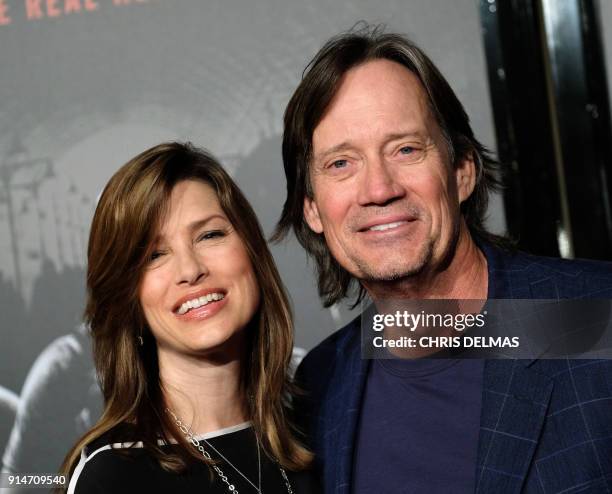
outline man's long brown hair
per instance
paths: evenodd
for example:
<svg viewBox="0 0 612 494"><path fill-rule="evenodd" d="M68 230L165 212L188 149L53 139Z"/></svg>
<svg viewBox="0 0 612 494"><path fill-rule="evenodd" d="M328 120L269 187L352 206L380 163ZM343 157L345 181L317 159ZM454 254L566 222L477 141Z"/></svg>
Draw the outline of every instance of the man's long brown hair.
<svg viewBox="0 0 612 494"><path fill-rule="evenodd" d="M358 288L356 306L366 293L354 277L339 264L331 254L323 236L312 231L304 219L303 206L305 197L314 198L309 174L313 133L331 103L347 72L360 65L375 60L389 60L402 65L418 78L428 97L429 108L445 139L451 164L455 165L468 155L472 156L476 169L476 183L473 193L461 204L461 212L472 235L502 245L504 240L487 232L484 225L489 193L499 189L498 165L489 152L474 136L467 113L444 77L421 49L402 35L384 32L384 27L358 23L352 30L330 39L319 51L305 69L302 80L292 96L285 111L282 151L287 185L287 197L272 240L281 240L292 229L301 244L316 262L319 292L325 306L329 306L349 295L353 288Z"/></svg>
<svg viewBox="0 0 612 494"><path fill-rule="evenodd" d="M159 227L167 210L172 188L182 180L199 180L211 186L215 191L222 209L244 243L254 270L261 294L260 306L248 329L248 349L241 383L247 397L247 409L263 447L287 469L302 470L310 461L312 455L295 440L285 412L289 390L287 374L293 347L293 325L287 297L258 220L246 198L218 162L208 153L189 144L171 142L158 145L134 157L113 176L102 193L92 222L88 248L86 321L91 331L95 364L105 404L103 413L96 425L79 440L66 457L61 471L68 475L72 472L82 449L105 433L127 424L149 452L167 470L180 471L191 461L204 459L185 439L165 410L167 406L160 381L156 347L139 303L138 288ZM172 454L162 451L157 443L160 438L167 442L174 440L184 447ZM144 338L144 346L138 344L139 334Z"/></svg>

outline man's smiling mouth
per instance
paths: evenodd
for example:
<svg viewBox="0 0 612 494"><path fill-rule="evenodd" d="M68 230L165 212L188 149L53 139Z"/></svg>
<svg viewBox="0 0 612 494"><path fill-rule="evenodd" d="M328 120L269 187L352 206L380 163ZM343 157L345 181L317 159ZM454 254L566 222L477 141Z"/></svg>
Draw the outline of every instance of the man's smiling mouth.
<svg viewBox="0 0 612 494"><path fill-rule="evenodd" d="M404 220L400 221L393 222L375 225L371 227L366 229L365 231L383 231L396 228L400 226L408 223L408 221Z"/></svg>

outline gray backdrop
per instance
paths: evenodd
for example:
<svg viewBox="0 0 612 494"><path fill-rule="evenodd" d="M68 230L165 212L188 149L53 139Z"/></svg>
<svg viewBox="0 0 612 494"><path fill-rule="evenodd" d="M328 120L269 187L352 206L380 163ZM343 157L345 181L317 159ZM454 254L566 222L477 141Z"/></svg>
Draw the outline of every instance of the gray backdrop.
<svg viewBox="0 0 612 494"><path fill-rule="evenodd" d="M84 264L88 229L98 194L114 171L132 156L150 146L168 139L190 140L219 156L251 201L267 233L271 232L283 204L285 187L280 150L283 110L305 66L327 37L351 27L358 20L387 23L389 29L406 33L421 45L447 77L471 116L474 128L481 141L494 149L493 126L476 0L264 0L155 0L145 1L97 0L97 9L66 14L60 11L42 12L44 18L28 19L23 0L4 0L9 7L0 26L0 307L2 311L0 354L0 453L8 442L3 460L5 469L24 472L53 472L76 437L92 425L101 407L89 355L89 341L79 323L84 301ZM272 249L293 301L296 323L296 345L307 350L353 316L344 305L322 310L317 297L312 270L299 246L293 240ZM500 198L494 198L489 225L498 233L505 228Z"/></svg>

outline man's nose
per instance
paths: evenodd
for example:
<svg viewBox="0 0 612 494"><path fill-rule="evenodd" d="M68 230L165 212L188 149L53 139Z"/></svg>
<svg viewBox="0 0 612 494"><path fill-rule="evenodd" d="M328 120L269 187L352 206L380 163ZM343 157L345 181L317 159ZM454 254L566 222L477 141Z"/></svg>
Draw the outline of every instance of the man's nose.
<svg viewBox="0 0 612 494"><path fill-rule="evenodd" d="M191 248L176 254L177 272L177 284L187 284L191 285L196 283L200 280L208 275L209 273L206 263L202 257L195 250Z"/></svg>
<svg viewBox="0 0 612 494"><path fill-rule="evenodd" d="M405 192L403 188L398 182L391 167L385 160L380 157L376 157L367 160L359 185L359 193L358 198L359 204L363 206L374 205L383 206L404 196Z"/></svg>

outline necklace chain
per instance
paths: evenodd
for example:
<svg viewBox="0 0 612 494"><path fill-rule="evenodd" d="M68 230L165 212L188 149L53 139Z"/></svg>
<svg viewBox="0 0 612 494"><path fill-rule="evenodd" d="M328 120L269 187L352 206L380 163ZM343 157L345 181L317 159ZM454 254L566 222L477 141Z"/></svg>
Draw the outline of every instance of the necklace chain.
<svg viewBox="0 0 612 494"><path fill-rule="evenodd" d="M259 482L257 486L249 479L234 465L216 448L208 441L205 439L201 440L216 453L229 465L249 483L256 490L261 493L261 469L260 450L258 438L257 441L257 446L258 468L258 474ZM194 437L190 430L190 437ZM196 441L198 440L194 438Z"/></svg>
<svg viewBox="0 0 612 494"><path fill-rule="evenodd" d="M202 455L206 460L213 461L212 457L208 451L202 446L199 440L195 437L190 429L179 419L177 415L168 408L165 411L171 415L179 429L185 436L189 443L193 445ZM260 448L259 440L256 436L257 443L258 465L258 486L256 486L235 466L208 441L203 438L203 442L219 455L222 459L247 481L259 494L262 494L261 487L261 471ZM212 467L219 477L227 486L229 492L233 494L239 494L238 490L229 480L222 470L217 465L213 464ZM288 494L294 494L287 475L285 469L277 462L280 471L287 490Z"/></svg>

